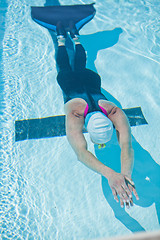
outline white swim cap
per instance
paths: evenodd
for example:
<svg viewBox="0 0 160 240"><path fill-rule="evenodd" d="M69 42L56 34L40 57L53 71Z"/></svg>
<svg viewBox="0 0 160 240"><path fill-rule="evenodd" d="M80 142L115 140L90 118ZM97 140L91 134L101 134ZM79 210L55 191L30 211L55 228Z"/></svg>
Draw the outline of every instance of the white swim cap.
<svg viewBox="0 0 160 240"><path fill-rule="evenodd" d="M111 121L104 113L97 111L87 114L87 115L85 119L85 126L87 130L90 135L90 137L93 143L99 144L103 144L111 140L111 139L113 132L113 125Z"/></svg>

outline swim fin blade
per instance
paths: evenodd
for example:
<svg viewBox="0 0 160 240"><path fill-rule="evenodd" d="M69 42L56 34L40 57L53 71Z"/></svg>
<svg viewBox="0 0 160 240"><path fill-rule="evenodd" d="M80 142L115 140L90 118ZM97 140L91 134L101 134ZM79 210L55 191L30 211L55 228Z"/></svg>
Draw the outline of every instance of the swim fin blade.
<svg viewBox="0 0 160 240"><path fill-rule="evenodd" d="M33 20L37 23L50 30L56 31L56 26L58 22L62 23L66 31L69 31L71 21L75 26L78 31L87 23L93 18L96 12L95 8L93 7L94 3L90 4L76 5L62 5L54 6L36 7L32 6L31 9L31 16Z"/></svg>

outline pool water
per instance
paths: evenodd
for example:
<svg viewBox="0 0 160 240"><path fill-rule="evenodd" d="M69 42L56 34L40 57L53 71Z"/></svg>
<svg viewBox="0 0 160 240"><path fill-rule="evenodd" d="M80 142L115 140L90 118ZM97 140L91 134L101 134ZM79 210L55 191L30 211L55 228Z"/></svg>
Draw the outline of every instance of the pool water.
<svg viewBox="0 0 160 240"><path fill-rule="evenodd" d="M102 86L104 93L109 94L113 101L124 108L141 107L148 124L132 128L133 144L135 155L133 178L140 198L139 202L134 199L134 206L129 209L122 209L114 200L106 179L87 168L77 160L76 156L67 141L66 137L48 138L15 142L15 120L45 117L64 114L62 93L56 81L55 44L54 46L55 36L46 29L33 22L30 15L30 6L59 5L92 3L88 0L84 1L72 0L55 1L35 0L2 0L1 7L1 43L0 47L1 55L1 83L0 87L1 93L0 115L1 119L1 140L0 144L1 160L1 239L70 240L92 239L106 237L131 234L140 231L153 231L159 229L160 211L160 153L159 149L160 141L159 133L160 129L160 97L159 93L160 85L160 8L158 0L125 0L95 1L96 17L80 31L82 43L87 51L88 61L87 67L98 72L102 79ZM85 134L90 151L96 154L97 158L108 166L119 172L120 166L120 150L114 135L111 141L104 150L100 150L90 142L89 135Z"/></svg>

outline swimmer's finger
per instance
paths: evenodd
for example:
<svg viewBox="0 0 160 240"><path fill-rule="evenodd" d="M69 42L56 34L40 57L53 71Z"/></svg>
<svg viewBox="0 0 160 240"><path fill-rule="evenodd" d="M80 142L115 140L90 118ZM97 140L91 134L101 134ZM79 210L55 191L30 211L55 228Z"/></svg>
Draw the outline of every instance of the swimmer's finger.
<svg viewBox="0 0 160 240"><path fill-rule="evenodd" d="M126 203L126 208L129 209L131 205L130 206L130 201L129 204L127 201Z"/></svg>
<svg viewBox="0 0 160 240"><path fill-rule="evenodd" d="M119 202L117 195L117 193L115 189L113 188L111 188L112 192L113 195L115 200L117 201L115 202Z"/></svg>
<svg viewBox="0 0 160 240"><path fill-rule="evenodd" d="M130 201L130 205L131 207L134 206L132 198Z"/></svg>
<svg viewBox="0 0 160 240"><path fill-rule="evenodd" d="M133 180L126 176L125 177L125 178L132 186L133 187L135 188L135 184L134 184Z"/></svg>
<svg viewBox="0 0 160 240"><path fill-rule="evenodd" d="M122 185L122 187L125 191L127 195L129 198L130 200L132 197L132 192L129 187L130 186L124 185Z"/></svg>
<svg viewBox="0 0 160 240"><path fill-rule="evenodd" d="M132 200L132 193L134 188L129 184L128 183L128 187L131 193L130 199L131 198Z"/></svg>
<svg viewBox="0 0 160 240"><path fill-rule="evenodd" d="M139 200L139 197L137 193L135 188L133 188L133 192L137 200Z"/></svg>
<svg viewBox="0 0 160 240"><path fill-rule="evenodd" d="M124 207L124 203L122 199L120 199L120 205L122 209Z"/></svg>
<svg viewBox="0 0 160 240"><path fill-rule="evenodd" d="M137 200L139 200L139 197L135 188L135 185L133 181L131 181L133 180L128 177L126 175L125 178L129 183L130 184L129 188L131 191L131 188Z"/></svg>

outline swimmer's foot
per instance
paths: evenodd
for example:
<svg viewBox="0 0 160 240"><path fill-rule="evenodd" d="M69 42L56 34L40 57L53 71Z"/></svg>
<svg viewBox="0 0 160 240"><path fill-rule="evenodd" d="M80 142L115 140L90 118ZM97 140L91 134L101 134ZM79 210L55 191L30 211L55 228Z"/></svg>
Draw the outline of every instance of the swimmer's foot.
<svg viewBox="0 0 160 240"><path fill-rule="evenodd" d="M58 46L65 46L65 42L67 40L62 36L61 35L57 37Z"/></svg>
<svg viewBox="0 0 160 240"><path fill-rule="evenodd" d="M76 44L80 41L79 38L79 33L74 23L72 22L70 22L69 27L69 32L71 37L75 43Z"/></svg>
<svg viewBox="0 0 160 240"><path fill-rule="evenodd" d="M56 28L56 32L57 36L58 46L62 46L65 45L65 40L67 36L67 34L61 22L58 22Z"/></svg>
<svg viewBox="0 0 160 240"><path fill-rule="evenodd" d="M80 42L80 38L79 37L77 38L73 38L73 41L75 45L78 44L82 44Z"/></svg>

